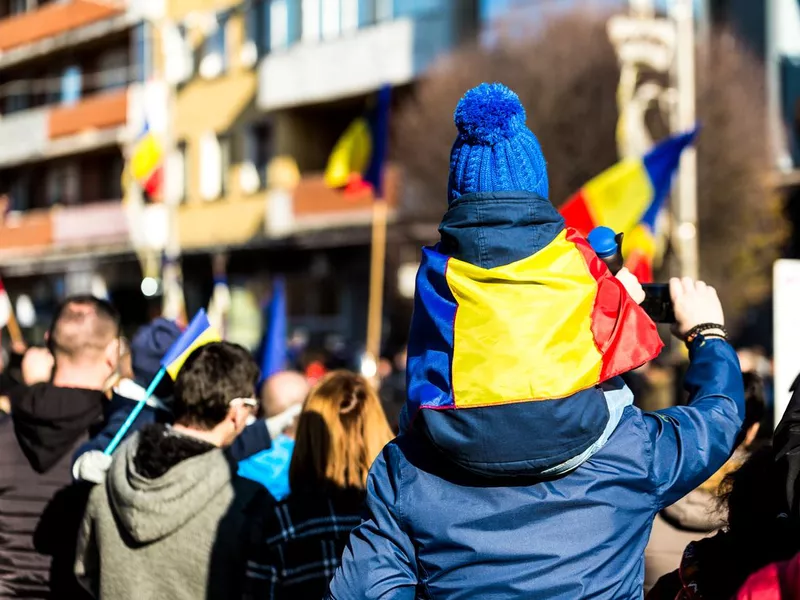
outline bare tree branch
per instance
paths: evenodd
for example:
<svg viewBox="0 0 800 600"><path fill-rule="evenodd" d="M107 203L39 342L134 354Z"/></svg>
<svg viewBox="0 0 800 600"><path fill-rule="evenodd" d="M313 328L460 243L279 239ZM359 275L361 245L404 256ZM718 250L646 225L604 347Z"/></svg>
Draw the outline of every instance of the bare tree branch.
<svg viewBox="0 0 800 600"><path fill-rule="evenodd" d="M443 60L421 81L399 111L394 122L393 155L405 168L408 180L404 211L407 220L437 222L445 210L449 151L456 133L451 114L464 91L484 81L501 81L517 92L528 112L528 124L540 140L548 165L551 198L557 206L594 176L617 161L615 130L617 118L616 93L619 71L614 51L606 35L604 15L575 12L552 19L533 38L507 37L490 47L472 46L460 50ZM703 128L698 143L698 187L702 276L717 287L733 317L746 306L763 298L769 291L771 266L786 235L781 198L766 186L769 163L764 110L763 71L728 33L716 32L698 57L698 116ZM658 137L667 134L666 124L656 115L647 115L652 131Z"/></svg>

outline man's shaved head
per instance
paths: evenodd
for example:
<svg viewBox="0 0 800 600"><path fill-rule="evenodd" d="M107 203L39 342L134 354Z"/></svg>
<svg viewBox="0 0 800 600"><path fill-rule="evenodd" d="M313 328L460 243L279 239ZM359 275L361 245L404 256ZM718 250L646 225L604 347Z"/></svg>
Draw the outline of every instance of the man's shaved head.
<svg viewBox="0 0 800 600"><path fill-rule="evenodd" d="M292 406L303 403L310 390L308 380L300 373L293 371L283 371L271 376L263 385L261 392L263 410L267 418L280 414Z"/></svg>
<svg viewBox="0 0 800 600"><path fill-rule="evenodd" d="M73 362L95 359L103 353L111 342L119 336L119 315L110 303L91 296L73 296L64 301L57 311L48 335L48 345L54 357Z"/></svg>

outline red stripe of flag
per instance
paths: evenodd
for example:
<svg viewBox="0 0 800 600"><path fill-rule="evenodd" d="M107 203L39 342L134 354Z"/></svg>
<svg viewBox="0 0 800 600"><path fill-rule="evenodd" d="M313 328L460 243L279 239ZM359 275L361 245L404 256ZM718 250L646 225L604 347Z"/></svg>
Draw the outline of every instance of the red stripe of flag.
<svg viewBox="0 0 800 600"><path fill-rule="evenodd" d="M567 226L575 230L584 236L588 236L589 232L599 225L594 219L590 211L583 189L576 193L561 207L560 212L564 219Z"/></svg>
<svg viewBox="0 0 800 600"><path fill-rule="evenodd" d="M583 236L568 228L567 239L573 242L582 255L592 276L597 282L597 292L591 315L591 329L598 349L602 356L602 367L599 381L605 381L642 365L658 356L663 346L655 324L627 293L622 283L612 275L605 264L599 258Z"/></svg>

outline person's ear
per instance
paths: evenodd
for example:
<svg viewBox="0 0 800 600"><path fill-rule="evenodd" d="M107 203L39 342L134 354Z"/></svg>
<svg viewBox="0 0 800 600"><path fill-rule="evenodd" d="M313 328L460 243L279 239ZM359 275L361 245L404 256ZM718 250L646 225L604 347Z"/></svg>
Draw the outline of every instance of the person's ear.
<svg viewBox="0 0 800 600"><path fill-rule="evenodd" d="M246 425L248 417L250 413L246 406L240 405L230 406L228 413L228 419L232 424L237 434L243 430Z"/></svg>
<svg viewBox="0 0 800 600"><path fill-rule="evenodd" d="M105 361L112 371L114 371L118 369L120 358L120 343L117 337L106 346L105 353Z"/></svg>

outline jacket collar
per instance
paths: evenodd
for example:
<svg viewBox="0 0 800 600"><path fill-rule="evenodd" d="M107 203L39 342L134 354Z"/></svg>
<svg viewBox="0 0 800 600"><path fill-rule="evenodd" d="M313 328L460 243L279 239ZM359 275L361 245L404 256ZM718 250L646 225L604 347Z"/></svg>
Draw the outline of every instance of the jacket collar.
<svg viewBox="0 0 800 600"><path fill-rule="evenodd" d="M441 242L437 249L441 253L483 268L492 268L514 262L532 255L551 243L564 227L564 220L548 200L534 193L524 192L491 192L465 195L451 204L439 227Z"/></svg>

